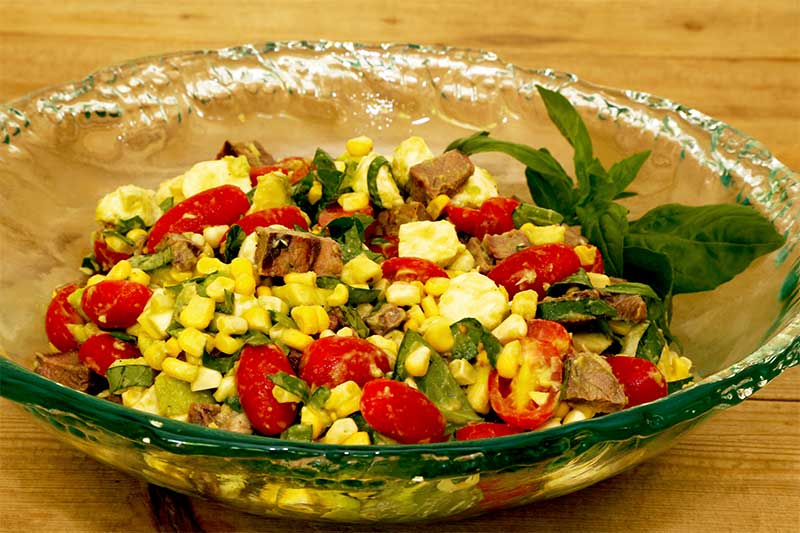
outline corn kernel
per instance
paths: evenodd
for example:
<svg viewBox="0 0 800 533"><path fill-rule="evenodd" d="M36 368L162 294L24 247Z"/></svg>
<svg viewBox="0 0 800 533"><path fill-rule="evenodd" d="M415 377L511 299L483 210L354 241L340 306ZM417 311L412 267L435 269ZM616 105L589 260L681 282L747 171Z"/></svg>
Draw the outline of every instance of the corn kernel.
<svg viewBox="0 0 800 533"><path fill-rule="evenodd" d="M284 280L285 284L296 283L312 287L316 287L317 278L317 274L313 271L302 273L289 273L284 276Z"/></svg>
<svg viewBox="0 0 800 533"><path fill-rule="evenodd" d="M114 235L110 235L104 238L106 245L112 250L116 252L123 253L132 253L132 247L126 242L122 239Z"/></svg>
<svg viewBox="0 0 800 533"><path fill-rule="evenodd" d="M248 323L246 318L222 314L222 315L217 316L215 322L218 332L231 335L240 335L246 333L248 329Z"/></svg>
<svg viewBox="0 0 800 533"><path fill-rule="evenodd" d="M198 367L179 360L175 358L169 357L164 360L162 364L162 371L167 375L176 379L191 383L196 379L198 372Z"/></svg>
<svg viewBox="0 0 800 533"><path fill-rule="evenodd" d="M358 431L355 421L350 418L341 418L334 421L320 442L331 444L340 444Z"/></svg>
<svg viewBox="0 0 800 533"><path fill-rule="evenodd" d="M519 228L526 236L532 245L539 245L553 243L564 243L566 231L566 226L560 225L536 226L530 223L525 223Z"/></svg>
<svg viewBox="0 0 800 533"><path fill-rule="evenodd" d="M567 424L584 420L588 419L594 416L594 411L590 408L583 406L576 406L563 417L562 423Z"/></svg>
<svg viewBox="0 0 800 533"><path fill-rule="evenodd" d="M331 389L330 395L324 405L325 409L335 414L337 418L342 418L350 415L360 410L360 402L362 394L362 390L355 381L349 380L338 385Z"/></svg>
<svg viewBox="0 0 800 533"><path fill-rule="evenodd" d="M332 307L336 307L341 306L346 304L349 298L349 289L345 284L337 284L333 291L327 298L326 302L328 306Z"/></svg>
<svg viewBox="0 0 800 533"><path fill-rule="evenodd" d="M244 311L241 318L245 320L249 329L266 333L268 332L271 326L271 320L268 312L263 307L254 306Z"/></svg>
<svg viewBox="0 0 800 533"><path fill-rule="evenodd" d="M218 248L223 238L229 229L229 226L225 225L216 225L214 226L209 226L203 229L202 235L206 243L213 248Z"/></svg>
<svg viewBox="0 0 800 533"><path fill-rule="evenodd" d="M355 212L366 208L369 204L369 195L365 192L353 192L349 193L345 193L339 196L337 202L346 212Z"/></svg>
<svg viewBox="0 0 800 533"><path fill-rule="evenodd" d="M553 417L543 424L535 429L535 431L538 431L552 428L562 426L560 418Z"/></svg>
<svg viewBox="0 0 800 533"><path fill-rule="evenodd" d="M177 340L181 348L187 355L195 357L202 357L203 354L206 347L207 336L197 329L192 327L188 327L178 332Z"/></svg>
<svg viewBox="0 0 800 533"><path fill-rule="evenodd" d="M426 207L426 210L432 220L438 219L444 209L450 202L450 197L444 194L440 194L431 200Z"/></svg>
<svg viewBox="0 0 800 533"><path fill-rule="evenodd" d="M406 358L404 364L404 368L409 375L415 377L421 377L427 374L430 362L431 354L431 350L426 346L422 345L413 350Z"/></svg>
<svg viewBox="0 0 800 533"><path fill-rule="evenodd" d="M167 356L166 342L157 340L149 344L141 350L142 355L148 365L149 366L157 370L161 370L163 362Z"/></svg>
<svg viewBox="0 0 800 533"><path fill-rule="evenodd" d="M445 292L449 286L450 282L450 278L438 277L434 277L427 280L424 285L425 290L428 295L435 297L441 296Z"/></svg>
<svg viewBox="0 0 800 533"><path fill-rule="evenodd" d="M597 249L594 245L579 245L572 248L578 257L581 265L585 267L593 265L596 259Z"/></svg>
<svg viewBox="0 0 800 533"><path fill-rule="evenodd" d="M308 335L316 334L323 330L328 328L330 324L329 318L323 307L319 305L300 305L295 307L291 311L291 315L298 327L300 331Z"/></svg>
<svg viewBox="0 0 800 533"><path fill-rule="evenodd" d="M170 337L165 344L166 351L168 355L175 357L181 353L182 349L177 339L173 337Z"/></svg>
<svg viewBox="0 0 800 533"><path fill-rule="evenodd" d="M355 332L352 328L348 327L342 327L336 332L336 336L341 337L352 337L356 336Z"/></svg>
<svg viewBox="0 0 800 533"><path fill-rule="evenodd" d="M263 285L259 285L256 289L256 296L259 297L267 297L272 296L272 290L270 286Z"/></svg>
<svg viewBox="0 0 800 533"><path fill-rule="evenodd" d="M141 240L145 239L148 235L147 231L141 228L134 228L126 233L126 237L130 240L135 242L141 239Z"/></svg>
<svg viewBox="0 0 800 533"><path fill-rule="evenodd" d="M196 262L195 269L198 274L207 275L225 269L226 265L218 259L213 257L203 256Z"/></svg>
<svg viewBox="0 0 800 533"><path fill-rule="evenodd" d="M126 280L131 273L132 269L130 262L126 260L121 260L114 265L107 274L106 279L113 280Z"/></svg>
<svg viewBox="0 0 800 533"><path fill-rule="evenodd" d="M340 444L345 445L370 445L371 443L370 438L368 433L364 431L358 431L350 436Z"/></svg>
<svg viewBox="0 0 800 533"><path fill-rule="evenodd" d="M179 318L182 325L195 328L199 330L205 329L210 323L214 316L215 304L214 299L203 297L198 295L194 295L186 306L181 312Z"/></svg>
<svg viewBox="0 0 800 533"><path fill-rule="evenodd" d="M567 403L563 402L561 402L558 406L554 414L554 417L561 419L570 411L570 407Z"/></svg>
<svg viewBox="0 0 800 533"><path fill-rule="evenodd" d="M355 157L362 157L367 155L372 151L374 144L372 139L366 136L359 136L347 140L345 144L346 150L349 155Z"/></svg>
<svg viewBox="0 0 800 533"><path fill-rule="evenodd" d="M489 411L488 383L491 367L487 365L481 365L476 370L476 379L474 383L468 386L467 391L467 400L471 407L479 414L487 414Z"/></svg>
<svg viewBox="0 0 800 533"><path fill-rule="evenodd" d="M219 276L209 283L206 289L206 294L216 302L220 302L224 301L226 292L233 292L235 287L235 282L232 278L224 276Z"/></svg>
<svg viewBox="0 0 800 533"><path fill-rule="evenodd" d="M432 296L428 295L423 298L420 304L424 314L428 318L439 316L440 312L439 311L438 305L435 300Z"/></svg>
<svg viewBox="0 0 800 533"><path fill-rule="evenodd" d="M416 390L420 389L419 388L414 378L409 376L403 382L410 387Z"/></svg>
<svg viewBox="0 0 800 533"><path fill-rule="evenodd" d="M315 179L312 185L308 192L307 197L310 204L315 205L322 198L323 192L322 184Z"/></svg>
<svg viewBox="0 0 800 533"><path fill-rule="evenodd" d="M312 343L314 339L310 336L296 329L288 328L281 333L280 338L281 341L291 348L302 351Z"/></svg>
<svg viewBox="0 0 800 533"><path fill-rule="evenodd" d="M366 338L367 341L384 351L392 359L397 355L399 346L393 341L383 336L379 335L373 335Z"/></svg>
<svg viewBox="0 0 800 533"><path fill-rule="evenodd" d="M254 276L253 265L248 259L241 257L237 257L232 260L230 264L230 268L231 274L235 277L239 275L247 275Z"/></svg>
<svg viewBox="0 0 800 533"><path fill-rule="evenodd" d="M179 283L187 280L191 278L193 274L192 270L180 271L174 267L171 268L169 273L170 277L174 282Z"/></svg>
<svg viewBox="0 0 800 533"><path fill-rule="evenodd" d="M527 334L527 324L524 318L517 314L512 313L499 325L491 332L500 342L504 344L516 339L523 337Z"/></svg>
<svg viewBox="0 0 800 533"><path fill-rule="evenodd" d="M241 339L234 338L227 334L223 333L219 333L215 336L214 347L226 354L231 355L238 351L243 345L244 341Z"/></svg>
<svg viewBox="0 0 800 533"><path fill-rule="evenodd" d="M128 276L129 281L135 282L145 286L148 286L150 282L150 275L138 268L132 268L130 273Z"/></svg>
<svg viewBox="0 0 800 533"><path fill-rule="evenodd" d="M252 274L240 274L235 276L235 284L234 291L239 294L245 295L246 296L254 294L256 286L256 280Z"/></svg>
<svg viewBox="0 0 800 533"><path fill-rule="evenodd" d="M336 333L329 329L324 329L326 330L321 331L319 335L319 338L323 338L333 336L337 335L336 334Z"/></svg>
<svg viewBox="0 0 800 533"><path fill-rule="evenodd" d="M306 405L301 408L301 424L312 426L312 438L317 439L326 428L330 425L332 421L327 413Z"/></svg>
<svg viewBox="0 0 800 533"><path fill-rule="evenodd" d="M502 377L508 379L515 377L519 369L522 359L521 345L520 341L516 340L506 344L498 356L496 363L497 372Z"/></svg>
<svg viewBox="0 0 800 533"><path fill-rule="evenodd" d="M416 320L420 324L424 321L426 317L425 317L424 313L419 305L412 305L410 309L407 312L407 318Z"/></svg>
<svg viewBox="0 0 800 533"><path fill-rule="evenodd" d="M367 283L379 279L382 275L382 270L380 265L368 258L364 253L347 262L343 267L342 272L340 277L343 282L349 285L357 285Z"/></svg>
<svg viewBox="0 0 800 533"><path fill-rule="evenodd" d="M221 383L223 378L221 373L219 371L198 365L197 377L192 381L190 389L193 391L199 391L217 389Z"/></svg>
<svg viewBox="0 0 800 533"><path fill-rule="evenodd" d="M128 407L132 407L142 399L146 390L144 387L129 387L121 393L122 402L124 406Z"/></svg>
<svg viewBox="0 0 800 533"><path fill-rule="evenodd" d="M609 286L611 282L609 277L605 274L592 272L588 272L587 275L593 287L598 289L602 289Z"/></svg>
<svg viewBox="0 0 800 533"><path fill-rule="evenodd" d="M101 274L96 274L87 279L86 287L88 287L104 281L107 277Z"/></svg>
<svg viewBox="0 0 800 533"><path fill-rule="evenodd" d="M448 352L453 349L454 339L449 326L448 320L442 317L436 317L431 325L428 326L424 333L425 340L438 352Z"/></svg>
<svg viewBox="0 0 800 533"><path fill-rule="evenodd" d="M404 331L412 330L415 331L419 330L421 324L419 320L412 318L411 318L407 320L406 321L403 326Z"/></svg>
<svg viewBox="0 0 800 533"><path fill-rule="evenodd" d="M213 396L217 402L222 402L236 393L236 379L234 375L228 375L223 377Z"/></svg>
<svg viewBox="0 0 800 533"><path fill-rule="evenodd" d="M273 388L271 392L272 396L280 403L296 403L301 402L302 398L281 387L276 385Z"/></svg>
<svg viewBox="0 0 800 533"><path fill-rule="evenodd" d="M531 320L535 318L538 302L538 295L536 291L532 290L526 290L517 293L514 296L511 303L511 309L512 313L520 316L527 320Z"/></svg>
<svg viewBox="0 0 800 533"><path fill-rule="evenodd" d="M477 373L474 367L465 359L453 359L448 365L450 371L457 383L462 386L471 385L476 382Z"/></svg>

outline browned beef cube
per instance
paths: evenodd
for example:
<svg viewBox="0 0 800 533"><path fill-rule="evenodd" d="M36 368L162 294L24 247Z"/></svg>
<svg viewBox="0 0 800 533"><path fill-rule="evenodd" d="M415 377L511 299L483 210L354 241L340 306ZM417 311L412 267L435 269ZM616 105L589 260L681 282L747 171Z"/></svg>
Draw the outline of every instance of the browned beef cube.
<svg viewBox="0 0 800 533"><path fill-rule="evenodd" d="M441 194L454 195L474 172L474 166L470 159L463 153L457 150L451 150L430 160L425 161L410 168L409 174L410 178L409 185L411 197L415 200L427 203L432 199Z"/></svg>
<svg viewBox="0 0 800 533"><path fill-rule="evenodd" d="M404 322L406 315L404 310L394 304L386 303L373 313L366 317L365 322L372 332L378 335L383 335L400 326Z"/></svg>
<svg viewBox="0 0 800 533"><path fill-rule="evenodd" d="M602 299L612 307L614 308L620 318L627 321L639 323L647 320L647 308L646 303L642 297L638 295L618 294L603 294Z"/></svg>
<svg viewBox="0 0 800 533"><path fill-rule="evenodd" d="M506 258L520 250L529 247L531 244L525 233L516 229L501 234L495 235L488 235L483 239L489 254L498 261Z"/></svg>
<svg viewBox="0 0 800 533"><path fill-rule="evenodd" d="M90 385L90 369L84 365L79 359L77 350L60 353L49 354L35 353L37 366L34 371L38 374L76 390L83 392L87 392Z"/></svg>
<svg viewBox="0 0 800 533"><path fill-rule="evenodd" d="M427 221L432 220L422 203L411 200L408 202L390 209L381 211L377 216L374 234L380 236L397 236L399 233L399 227L403 224L415 221Z"/></svg>
<svg viewBox="0 0 800 533"><path fill-rule="evenodd" d="M472 236L466 244L467 249L473 257L479 273L484 274L493 268L494 264L480 240Z"/></svg>
<svg viewBox="0 0 800 533"><path fill-rule="evenodd" d="M160 250L169 246L172 258L172 264L175 269L183 272L192 271L203 252L202 248L193 243L191 239L181 234L175 233L168 233L158 246Z"/></svg>
<svg viewBox="0 0 800 533"><path fill-rule="evenodd" d="M584 351L572 357L568 360L565 384L564 399L575 404L585 405L592 408L597 412L606 413L618 411L624 408L628 401L623 387L614 375L610 365L602 356Z"/></svg>
<svg viewBox="0 0 800 533"><path fill-rule="evenodd" d="M226 140L215 159L220 159L226 156L245 156L251 168L255 168L275 164L275 160L263 147L258 141L242 142L231 142Z"/></svg>
<svg viewBox="0 0 800 533"><path fill-rule="evenodd" d="M335 276L340 274L343 267L341 249L338 243L331 239L317 236L313 234L289 230L258 227L256 230L258 237L256 253L256 266L261 276L284 276L291 272L301 273L311 271L315 272L321 276Z"/></svg>
<svg viewBox="0 0 800 533"><path fill-rule="evenodd" d="M239 433L248 434L252 433L252 429L248 418L242 413L238 413L226 405L206 404L192 403L189 408L188 419L190 423L202 425L208 427Z"/></svg>

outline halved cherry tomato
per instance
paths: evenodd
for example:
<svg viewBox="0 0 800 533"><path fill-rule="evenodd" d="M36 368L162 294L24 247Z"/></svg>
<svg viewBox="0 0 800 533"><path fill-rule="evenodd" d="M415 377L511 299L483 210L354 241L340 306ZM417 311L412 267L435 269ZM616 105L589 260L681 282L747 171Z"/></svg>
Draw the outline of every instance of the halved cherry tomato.
<svg viewBox="0 0 800 533"><path fill-rule="evenodd" d="M351 380L362 386L369 381L381 377L391 369L388 357L380 348L361 338L331 336L318 339L313 342L304 350L300 363L300 377L311 385L333 387L347 381Z"/></svg>
<svg viewBox="0 0 800 533"><path fill-rule="evenodd" d="M460 207L448 204L445 208L445 213L458 231L482 238L487 234L500 234L511 230L515 228L512 216L513 211L522 203L514 198L497 197L486 200L479 209Z"/></svg>
<svg viewBox="0 0 800 533"><path fill-rule="evenodd" d="M369 242L368 247L371 251L382 254L385 258L394 258L398 256L398 251L399 239L395 236L384 235L384 236L375 237Z"/></svg>
<svg viewBox="0 0 800 533"><path fill-rule="evenodd" d="M250 171L250 179L253 186L257 185L259 176L277 171L283 171L288 177L291 185L301 180L309 171L311 167L309 161L301 157L287 157L277 163L277 164L253 168Z"/></svg>
<svg viewBox="0 0 800 533"><path fill-rule="evenodd" d="M247 345L241 352L237 374L237 390L242 408L255 429L266 436L278 435L294 421L297 411L297 403L293 402L280 403L272 394L275 384L267 377L282 371L290 375L296 375L286 355L276 345L254 346Z"/></svg>
<svg viewBox="0 0 800 533"><path fill-rule="evenodd" d="M126 359L140 357L141 355L136 345L116 338L106 332L89 337L80 347L78 355L83 364L102 376L105 376L108 368L114 361L121 359Z"/></svg>
<svg viewBox="0 0 800 533"><path fill-rule="evenodd" d="M555 321L540 319L531 319L526 321L528 326L527 336L538 340L550 342L558 351L562 359L570 350L572 346L572 340L570 334L563 325Z"/></svg>
<svg viewBox="0 0 800 533"><path fill-rule="evenodd" d="M147 252L152 253L167 233L199 232L208 226L229 225L237 221L249 208L250 204L245 193L237 187L232 185L223 185L218 187L206 190L187 198L170 209L158 219L150 231L146 247Z"/></svg>
<svg viewBox="0 0 800 533"><path fill-rule="evenodd" d="M152 295L152 291L143 284L125 280L104 280L88 287L82 293L81 308L90 320L101 327L114 329L130 327L134 324Z"/></svg>
<svg viewBox="0 0 800 533"><path fill-rule="evenodd" d="M424 283L429 279L435 277L448 277L446 271L432 261L421 258L411 257L395 257L387 260L381 263L381 267L384 278L391 282L398 281L418 281Z"/></svg>
<svg viewBox="0 0 800 533"><path fill-rule="evenodd" d="M509 424L523 429L534 429L550 419L558 406L562 379L562 361L557 350L551 343L532 338L527 337L520 339L522 346L522 360L517 374L511 379L501 377L495 370L489 376L489 398L492 407L499 417ZM542 399L536 401L531 393Z"/></svg>
<svg viewBox="0 0 800 533"><path fill-rule="evenodd" d="M244 216L235 222L236 225L240 226L246 235L249 235L255 231L257 227L267 227L273 225L281 225L291 229L298 226L305 230L309 229L308 223L300 209L295 206L281 206L251 213ZM222 239L223 243L227 237L227 230Z"/></svg>
<svg viewBox="0 0 800 533"><path fill-rule="evenodd" d="M117 262L130 258L131 254L122 252L118 252L111 249L102 237L98 237L93 244L93 248L95 259L103 270L110 270Z"/></svg>
<svg viewBox="0 0 800 533"><path fill-rule="evenodd" d="M521 429L503 423L483 422L468 425L459 429L455 432L455 438L460 441L469 440L473 440L497 437L521 433Z"/></svg>
<svg viewBox="0 0 800 533"><path fill-rule="evenodd" d="M606 359L610 365L615 376L623 386L629 401L626 407L631 407L656 400L667 395L667 380L655 364L645 359L626 356L614 356Z"/></svg>
<svg viewBox="0 0 800 533"><path fill-rule="evenodd" d="M558 243L530 247L519 251L501 261L491 270L486 275L495 282L504 286L510 297L521 291L531 289L536 291L540 298L544 297L547 289L550 285L578 271L580 267L580 260L571 247Z"/></svg>
<svg viewBox="0 0 800 533"><path fill-rule="evenodd" d="M370 381L364 385L359 408L367 423L380 433L404 444L440 442L445 438L445 418L433 402L423 393L402 382L383 378Z"/></svg>
<svg viewBox="0 0 800 533"><path fill-rule="evenodd" d="M57 289L47 308L45 318L45 329L49 342L53 344L58 350L63 352L76 349L78 344L67 326L70 325L80 325L84 323L83 318L68 301L68 297L80 287L74 284L70 284Z"/></svg>
<svg viewBox="0 0 800 533"><path fill-rule="evenodd" d="M342 207L337 204L333 204L320 211L317 220L320 227L324 227L333 220L344 217L351 217L358 213L367 215L371 217L374 216L374 208L370 205L362 209L355 211L345 211Z"/></svg>

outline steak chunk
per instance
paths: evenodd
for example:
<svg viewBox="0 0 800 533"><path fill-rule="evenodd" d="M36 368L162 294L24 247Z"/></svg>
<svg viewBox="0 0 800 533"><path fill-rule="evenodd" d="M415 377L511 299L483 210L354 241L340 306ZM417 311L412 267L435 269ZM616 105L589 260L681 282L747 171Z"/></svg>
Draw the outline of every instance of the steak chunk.
<svg viewBox="0 0 800 533"><path fill-rule="evenodd" d="M574 404L585 405L592 408L595 412L610 413L623 409L628 401L623 387L614 375L611 367L603 356L587 352L582 352L568 359L564 399Z"/></svg>
<svg viewBox="0 0 800 533"><path fill-rule="evenodd" d="M602 299L612 307L613 307L621 319L631 322L639 323L647 320L647 308L645 300L640 295L618 294L603 294Z"/></svg>
<svg viewBox="0 0 800 533"><path fill-rule="evenodd" d="M415 221L430 221L431 219L423 204L416 201L411 200L406 203L380 212L377 216L374 234L378 236L398 236L399 232L399 227L403 224Z"/></svg>
<svg viewBox="0 0 800 533"><path fill-rule="evenodd" d="M216 159L220 159L226 156L245 156L251 168L254 168L271 165L275 165L275 161L271 154L266 151L258 141L242 142L231 142L226 140L222 147L216 156Z"/></svg>
<svg viewBox="0 0 800 533"><path fill-rule="evenodd" d="M252 433L251 426L247 416L232 409L227 405L206 404L192 403L189 408L188 419L189 423L198 424L207 427L219 429L239 433L248 434Z"/></svg>
<svg viewBox="0 0 800 533"><path fill-rule="evenodd" d="M168 247L170 250L172 258L172 264L176 270L184 272L193 270L200 256L203 255L203 248L197 245L189 238L181 234L175 233L171 233L166 235L157 248L162 249Z"/></svg>
<svg viewBox="0 0 800 533"><path fill-rule="evenodd" d="M452 150L443 154L415 165L410 168L409 174L410 178L409 183L411 197L415 200L426 203L440 194L453 195L467 180L474 173L474 166L470 159L463 153L457 150Z"/></svg>
<svg viewBox="0 0 800 533"><path fill-rule="evenodd" d="M68 352L48 354L36 353L36 367L34 372L44 377L57 382L70 388L83 392L88 392L90 385L90 369L84 365L79 359L77 350Z"/></svg>
<svg viewBox="0 0 800 533"><path fill-rule="evenodd" d="M304 273L312 270L321 276L336 276L340 274L343 266L341 248L337 242L329 238L320 237L313 234L277 228L268 228L258 227L256 231L258 238L255 257L256 265L260 275L267 276L284 276L291 272Z"/></svg>
<svg viewBox="0 0 800 533"><path fill-rule="evenodd" d="M405 311L396 305L388 303L386 303L377 310L366 317L365 322L372 332L378 335L383 335L400 326L405 319Z"/></svg>
<svg viewBox="0 0 800 533"><path fill-rule="evenodd" d="M487 235L484 239L488 253L498 261L504 259L520 250L532 246L526 234L518 229L514 229L498 235Z"/></svg>
<svg viewBox="0 0 800 533"><path fill-rule="evenodd" d="M474 257L475 265L479 273L484 274L491 270L494 265L494 263L479 239L475 237L471 237L466 244L467 251Z"/></svg>

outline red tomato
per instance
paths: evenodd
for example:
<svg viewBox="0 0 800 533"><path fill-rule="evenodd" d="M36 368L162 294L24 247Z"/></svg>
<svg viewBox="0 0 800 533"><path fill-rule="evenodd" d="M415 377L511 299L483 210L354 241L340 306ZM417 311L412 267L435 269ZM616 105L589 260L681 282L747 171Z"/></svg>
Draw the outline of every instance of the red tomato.
<svg viewBox="0 0 800 533"><path fill-rule="evenodd" d="M598 248L591 244L587 244L586 247L591 248L595 250L595 254L594 261L589 264L580 264L587 272L604 273L604 263L602 254Z"/></svg>
<svg viewBox="0 0 800 533"><path fill-rule="evenodd" d="M499 417L509 424L523 429L534 429L550 419L558 406L562 379L562 361L556 348L550 343L526 337L520 340L522 347L522 362L516 375L511 379L500 377L496 370L492 372L489 379L489 398L492 407ZM533 400L529 394L533 392L544 393L544 400L540 403Z"/></svg>
<svg viewBox="0 0 800 533"><path fill-rule="evenodd" d="M450 205L445 206L445 213L458 231L482 238L487 234L500 234L511 230L515 228L512 216L513 211L521 204L518 200L511 198L498 197L487 200L481 205L480 209L466 208Z"/></svg>
<svg viewBox="0 0 800 533"><path fill-rule="evenodd" d="M117 329L124 329L134 324L152 295L152 291L143 284L125 280L105 280L85 288L81 300L81 308L91 321L104 328Z"/></svg>
<svg viewBox="0 0 800 533"><path fill-rule="evenodd" d="M497 437L521 433L521 429L503 423L479 422L461 428L455 432L455 438L460 441L469 440L473 440Z"/></svg>
<svg viewBox="0 0 800 533"><path fill-rule="evenodd" d="M293 184L305 177L311 168L308 160L300 157L289 157L284 159L273 165L252 168L250 171L250 179L253 186L257 185L259 176L276 171L283 171L289 178L290 184Z"/></svg>
<svg viewBox="0 0 800 533"><path fill-rule="evenodd" d="M658 399L667 395L667 381L656 365L646 359L624 356L614 356L606 359L611 366L614 374L623 386L629 401L626 407L632 407Z"/></svg>
<svg viewBox="0 0 800 533"><path fill-rule="evenodd" d="M527 332L527 337L549 342L557 349L562 359L570 350L572 346L572 339L570 334L563 325L557 322L543 319L531 319L526 321L528 329Z"/></svg>
<svg viewBox="0 0 800 533"><path fill-rule="evenodd" d="M387 355L379 348L361 338L332 336L319 339L310 344L304 351L300 363L300 377L311 385L333 387L349 380L354 381L360 386L383 375L390 370L390 364Z"/></svg>
<svg viewBox="0 0 800 533"><path fill-rule="evenodd" d="M337 204L332 205L327 207L320 212L317 218L317 221L320 227L324 227L330 223L333 220L344 217L352 217L354 214L359 213L374 217L374 208L370 205L362 209L355 211L345 211L342 207Z"/></svg>
<svg viewBox="0 0 800 533"><path fill-rule="evenodd" d="M102 237L99 237L94 241L93 248L95 259L103 270L110 270L114 265L120 261L131 257L131 254L121 252L117 252L110 248Z"/></svg>
<svg viewBox="0 0 800 533"><path fill-rule="evenodd" d="M107 333L102 333L89 337L80 347L78 355L83 364L100 375L105 376L108 368L114 361L121 359L126 359L140 357L141 355L136 345L118 339Z"/></svg>
<svg viewBox="0 0 800 533"><path fill-rule="evenodd" d="M268 436L277 435L290 426L294 420L297 412L297 403L292 402L282 403L278 402L273 395L272 391L275 385L267 376L276 374L282 371L290 375L295 375L287 357L276 345L254 346L247 345L242 351L237 372L237 389L241 405L244 411L254 428L261 433Z"/></svg>
<svg viewBox="0 0 800 533"><path fill-rule="evenodd" d="M396 281L419 281L424 283L429 279L435 277L448 277L446 271L436 264L431 261L425 259L413 257L395 257L387 260L381 263L381 267L384 278L391 282Z"/></svg>
<svg viewBox="0 0 800 533"><path fill-rule="evenodd" d="M80 287L74 284L70 284L57 289L47 308L45 318L45 329L49 342L53 344L58 350L63 352L76 349L79 345L69 330L67 325L80 325L85 322L81 316L67 300L70 295Z"/></svg>
<svg viewBox="0 0 800 533"><path fill-rule="evenodd" d="M299 226L305 230L309 229L308 223L304 216L302 211L296 206L283 206L255 212L244 216L234 223L240 226L246 235L249 235L255 231L257 227L266 227L278 224L293 230L295 226ZM227 230L222 239L223 243L227 237Z"/></svg>
<svg viewBox="0 0 800 533"><path fill-rule="evenodd" d="M360 405L361 412L367 423L380 433L404 444L439 442L445 438L445 418L439 409L425 394L402 382L382 378L370 381L364 385Z"/></svg>
<svg viewBox="0 0 800 533"><path fill-rule="evenodd" d="M383 235L385 236L376 237L369 242L368 247L371 251L382 254L385 258L393 258L398 256L398 251L399 239L394 236Z"/></svg>
<svg viewBox="0 0 800 533"><path fill-rule="evenodd" d="M497 283L504 286L510 297L521 291L531 289L536 291L540 298L544 297L547 289L550 285L576 272L580 267L580 262L576 253L568 246L560 244L547 244L526 248L515 253L498 263L493 269L488 272L487 276Z"/></svg>
<svg viewBox="0 0 800 533"><path fill-rule="evenodd" d="M232 185L224 185L206 190L187 198L170 209L160 218L156 222L149 233L146 249L151 254L167 233L201 232L204 227L218 225L230 225L237 221L251 206L245 193L237 187Z"/></svg>

